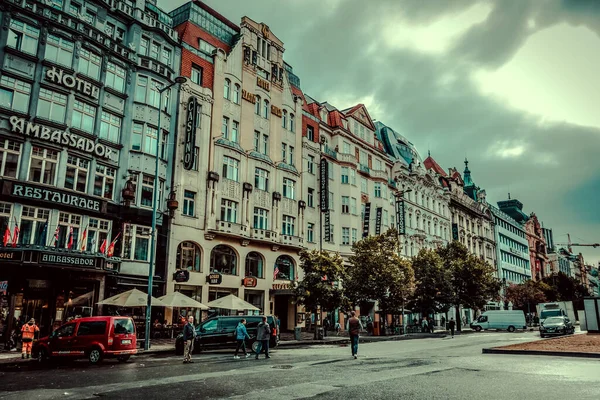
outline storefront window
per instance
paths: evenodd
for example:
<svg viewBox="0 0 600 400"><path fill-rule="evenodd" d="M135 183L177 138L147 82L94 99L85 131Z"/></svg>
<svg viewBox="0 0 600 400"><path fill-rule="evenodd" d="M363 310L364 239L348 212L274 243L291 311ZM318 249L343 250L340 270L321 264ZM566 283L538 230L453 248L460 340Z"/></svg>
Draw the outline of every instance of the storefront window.
<svg viewBox="0 0 600 400"><path fill-rule="evenodd" d="M200 263L200 258L201 254L199 246L192 242L188 241L184 241L178 246L177 253L177 258L176 263L177 269L186 269L190 271L201 272Z"/></svg>
<svg viewBox="0 0 600 400"><path fill-rule="evenodd" d="M263 258L259 253L255 252L251 252L246 256L245 276L251 276L259 278L263 278Z"/></svg>
<svg viewBox="0 0 600 400"><path fill-rule="evenodd" d="M277 258L274 269L274 273L275 279L286 280L295 280L294 267L294 262L291 257L286 255L282 255Z"/></svg>
<svg viewBox="0 0 600 400"><path fill-rule="evenodd" d="M218 245L211 251L211 257L210 266L213 271L217 271L223 274L232 275L237 275L237 256L233 249L227 246L223 245Z"/></svg>

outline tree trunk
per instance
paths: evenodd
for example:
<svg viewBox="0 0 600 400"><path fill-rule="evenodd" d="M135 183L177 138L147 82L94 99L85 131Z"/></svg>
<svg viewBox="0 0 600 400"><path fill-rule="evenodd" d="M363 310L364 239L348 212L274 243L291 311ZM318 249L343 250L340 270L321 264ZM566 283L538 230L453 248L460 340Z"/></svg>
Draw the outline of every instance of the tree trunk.
<svg viewBox="0 0 600 400"><path fill-rule="evenodd" d="M456 328L457 332L459 332L461 331L462 323L460 312L460 305L455 305L455 310L456 324Z"/></svg>

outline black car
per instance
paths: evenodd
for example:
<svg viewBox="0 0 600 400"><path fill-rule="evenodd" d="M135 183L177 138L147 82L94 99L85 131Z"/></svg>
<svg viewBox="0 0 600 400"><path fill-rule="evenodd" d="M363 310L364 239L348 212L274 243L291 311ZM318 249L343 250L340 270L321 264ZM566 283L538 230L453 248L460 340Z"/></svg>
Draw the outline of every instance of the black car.
<svg viewBox="0 0 600 400"><path fill-rule="evenodd" d="M560 335L573 334L575 330L574 326L567 317L563 316L559 316L555 317L549 317L544 320L540 323L540 336L543 338L547 336L556 335Z"/></svg>
<svg viewBox="0 0 600 400"><path fill-rule="evenodd" d="M255 353L258 345L255 339L256 337L258 324L262 321L262 316L216 316L208 319L200 323L196 328L196 335L193 352L198 353L205 349L211 348L236 347L236 328L242 318L247 320L246 326L248 334L252 339L246 341ZM267 321L271 328L271 333L270 348L276 347L279 341L280 333L277 328L277 321L275 317L271 316L267 316ZM175 346L175 351L177 355L182 355L184 350L183 335L182 333L177 336Z"/></svg>

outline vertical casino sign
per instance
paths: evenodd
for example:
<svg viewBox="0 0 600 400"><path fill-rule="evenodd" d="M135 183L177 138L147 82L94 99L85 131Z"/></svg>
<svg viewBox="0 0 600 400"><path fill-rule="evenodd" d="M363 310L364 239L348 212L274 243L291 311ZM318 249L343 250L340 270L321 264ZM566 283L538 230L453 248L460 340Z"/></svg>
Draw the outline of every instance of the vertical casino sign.
<svg viewBox="0 0 600 400"><path fill-rule="evenodd" d="M189 170L193 169L195 162L195 153L196 131L198 121L197 112L198 105L196 97L193 96L189 98L186 109L185 139L184 144L184 152L183 159L184 169Z"/></svg>

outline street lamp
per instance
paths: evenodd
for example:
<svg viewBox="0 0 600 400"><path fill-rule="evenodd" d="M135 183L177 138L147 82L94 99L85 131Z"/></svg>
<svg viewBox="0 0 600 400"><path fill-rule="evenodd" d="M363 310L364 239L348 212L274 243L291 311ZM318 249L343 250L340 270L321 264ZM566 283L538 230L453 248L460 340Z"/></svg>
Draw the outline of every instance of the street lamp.
<svg viewBox="0 0 600 400"><path fill-rule="evenodd" d="M396 200L396 207L397 213L399 208L398 206L400 202L404 200L404 194L413 191L410 188L406 189L402 188L404 189L395 194ZM403 335L406 335L405 315L404 312L404 295L402 291L402 309L401 307L402 329ZM401 233L399 215L396 215L397 225L399 236ZM404 226L405 231L405 210L403 206L402 211L402 219ZM401 246L400 248L401 243L399 243L399 253ZM404 233L401 234L404 235Z"/></svg>
<svg viewBox="0 0 600 400"><path fill-rule="evenodd" d="M184 77L179 76L175 78L173 83L158 89L159 96L158 129L158 134L156 142L155 165L155 171L153 191L153 204L151 230L151 240L150 255L148 271L148 277L147 300L146 309L145 330L144 349L149 351L150 345L151 304L153 283L155 250L157 237L156 232L158 198L159 166L159 157L161 130L162 100L162 96L165 91L177 84L183 84L188 80Z"/></svg>

